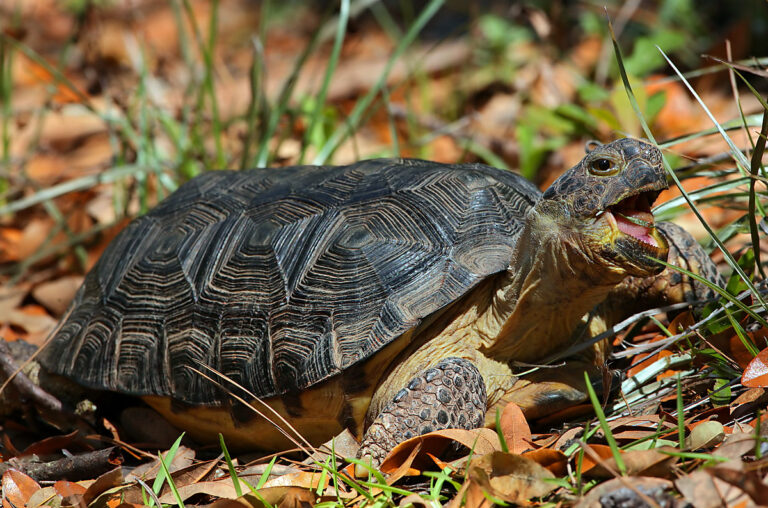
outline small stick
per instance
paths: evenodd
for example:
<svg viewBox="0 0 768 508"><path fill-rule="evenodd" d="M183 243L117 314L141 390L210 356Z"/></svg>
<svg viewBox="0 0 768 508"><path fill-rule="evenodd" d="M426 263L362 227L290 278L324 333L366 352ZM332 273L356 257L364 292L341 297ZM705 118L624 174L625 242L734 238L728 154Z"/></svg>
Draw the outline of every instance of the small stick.
<svg viewBox="0 0 768 508"><path fill-rule="evenodd" d="M37 481L56 480L65 479L71 481L76 481L95 478L123 463L123 458L119 448L112 447L41 463L36 456L29 456L10 459L4 463L0 463L0 475L8 470L13 469L23 472Z"/></svg>
<svg viewBox="0 0 768 508"><path fill-rule="evenodd" d="M7 378L16 389L22 397L26 398L34 402L37 407L57 414L61 414L65 413L63 404L55 397L31 381L21 370L17 365L15 361L8 345L4 340L0 340L0 374Z"/></svg>

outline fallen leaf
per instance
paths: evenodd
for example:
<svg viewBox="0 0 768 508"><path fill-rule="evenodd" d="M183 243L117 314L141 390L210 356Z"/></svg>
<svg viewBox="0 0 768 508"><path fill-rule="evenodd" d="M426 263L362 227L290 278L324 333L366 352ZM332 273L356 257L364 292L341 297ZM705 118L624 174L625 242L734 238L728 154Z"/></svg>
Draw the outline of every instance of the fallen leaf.
<svg viewBox="0 0 768 508"><path fill-rule="evenodd" d="M506 442L509 452L519 454L532 448L531 442L532 437L529 425L520 407L515 402L509 402L505 407L501 416L499 425Z"/></svg>
<svg viewBox="0 0 768 508"><path fill-rule="evenodd" d="M762 482L762 478L758 471L741 471L723 467L706 468L706 472L738 488L743 491L757 504L764 504L768 499L768 485Z"/></svg>
<svg viewBox="0 0 768 508"><path fill-rule="evenodd" d="M106 492L122 485L124 477L121 466L116 468L101 475L88 487L83 495L83 501L85 505L90 506L91 502Z"/></svg>
<svg viewBox="0 0 768 508"><path fill-rule="evenodd" d="M724 427L720 422L711 420L698 423L692 429L690 435L686 438L685 443L687 449L692 450L709 449L723 442L725 438L725 432Z"/></svg>
<svg viewBox="0 0 768 508"><path fill-rule="evenodd" d="M254 508L265 508L269 507L286 508L303 508L316 505L317 499L317 495L311 490L295 487L273 487L258 489L258 496L252 493L250 493L238 498L238 502L247 503L246 506L250 506Z"/></svg>
<svg viewBox="0 0 768 508"><path fill-rule="evenodd" d="M744 370L741 381L744 386L752 388L757 387L768 387L768 348L763 350L754 358L750 362Z"/></svg>
<svg viewBox="0 0 768 508"><path fill-rule="evenodd" d="M552 447L557 450L562 450L568 447L578 438L583 435L584 429L583 427L579 426L567 430L560 435L555 443Z"/></svg>
<svg viewBox="0 0 768 508"><path fill-rule="evenodd" d="M626 469L627 474L639 476L667 477L673 475L672 464L678 461L678 457L663 452L664 450L677 451L672 447L660 447L654 449L621 451L621 457ZM612 478L619 469L611 453L608 457L604 456L606 450L600 450L602 462L587 470L582 470L583 474L593 477L606 478ZM594 449L595 445L589 447Z"/></svg>
<svg viewBox="0 0 768 508"><path fill-rule="evenodd" d="M274 487L298 487L308 489L317 489L322 480L324 489L329 480L328 476L323 474L303 471L300 472L287 474L267 481L264 485L265 488Z"/></svg>
<svg viewBox="0 0 768 508"><path fill-rule="evenodd" d="M72 507L84 505L83 495L86 491L86 488L76 483L64 480L55 481L54 488L55 492L62 498L61 503L61 507Z"/></svg>
<svg viewBox="0 0 768 508"><path fill-rule="evenodd" d="M755 436L750 433L735 432L727 436L723 443L716 449L712 453L713 455L730 459L740 460L742 456L750 452L754 452L755 448Z"/></svg>
<svg viewBox="0 0 768 508"><path fill-rule="evenodd" d="M718 508L724 506L723 501L712 477L703 470L699 470L675 480L675 485L678 490L691 505L700 508Z"/></svg>
<svg viewBox="0 0 768 508"><path fill-rule="evenodd" d="M79 275L62 277L53 281L47 282L39 285L33 289L32 294L35 299L57 317L61 316L66 310L73 299L77 290L83 282L83 277Z"/></svg>
<svg viewBox="0 0 768 508"><path fill-rule="evenodd" d="M409 439L398 444L385 458L380 467L382 472L390 473L398 469L401 464L409 457L414 447L420 444L421 448L414 461L413 467L420 470L429 466L432 462L429 458L428 454L439 456L452 442L457 442L472 450L474 455L481 455L501 449L497 434L494 430L483 428L470 430L458 429L447 429L435 431Z"/></svg>
<svg viewBox="0 0 768 508"><path fill-rule="evenodd" d="M595 468L598 464L598 458L602 461L606 461L612 458L613 455L610 447L606 445L594 444L586 446L593 453L585 452L581 465L581 474L585 474ZM593 454L598 456L594 458Z"/></svg>
<svg viewBox="0 0 768 508"><path fill-rule="evenodd" d="M73 453L93 450L92 446L88 445L80 438L79 431L74 431L68 434L48 437L31 444L21 452L17 456L36 455L48 455L60 452L63 448Z"/></svg>
<svg viewBox="0 0 768 508"><path fill-rule="evenodd" d="M320 446L316 447L316 452L304 462L307 463L313 463L314 461L323 462L330 456L331 451L335 452L337 456L346 457L355 457L360 447L360 444L350 430L345 428L342 432L325 443Z"/></svg>
<svg viewBox="0 0 768 508"><path fill-rule="evenodd" d="M185 500L197 494L204 494L215 497L233 499L237 497L237 493L231 478L227 477L216 481L207 481L178 487L177 491L181 499ZM170 489L159 497L162 503L176 504L176 497ZM241 492L248 491L248 486L241 482Z"/></svg>
<svg viewBox="0 0 768 508"><path fill-rule="evenodd" d="M24 508L36 508L40 506L46 505L50 505L52 500L56 497L56 493L53 486L48 486L40 489L31 495Z"/></svg>
<svg viewBox="0 0 768 508"><path fill-rule="evenodd" d="M567 474L567 468L568 458L562 451L543 448L529 451L523 453L522 456L532 460L549 470L557 477L563 476Z"/></svg>
<svg viewBox="0 0 768 508"><path fill-rule="evenodd" d="M11 469L4 473L0 482L2 485L2 501L3 507L21 507L25 506L30 497L41 488L37 482L22 472Z"/></svg>
<svg viewBox="0 0 768 508"><path fill-rule="evenodd" d="M527 503L531 498L544 496L556 488L555 484L544 481L546 479L551 479L555 476L548 470L530 459L518 455L496 451L477 458L472 461L468 470L469 481L478 485L486 492L492 496L513 503Z"/></svg>

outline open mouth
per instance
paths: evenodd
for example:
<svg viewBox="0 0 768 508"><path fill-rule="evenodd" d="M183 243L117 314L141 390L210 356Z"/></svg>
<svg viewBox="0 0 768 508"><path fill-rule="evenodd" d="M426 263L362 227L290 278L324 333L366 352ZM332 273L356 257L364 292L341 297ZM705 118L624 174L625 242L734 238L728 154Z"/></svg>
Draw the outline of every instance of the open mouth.
<svg viewBox="0 0 768 508"><path fill-rule="evenodd" d="M637 269L639 274L644 274L658 272L663 266L657 263L653 259L666 259L668 251L668 245L664 237L659 232L655 226L655 220L650 207L659 194L661 190L649 190L628 197L610 206L601 214L609 225L612 232L611 250L617 252L633 269Z"/></svg>
<svg viewBox="0 0 768 508"><path fill-rule="evenodd" d="M650 191L629 197L608 208L607 212L613 215L617 229L624 234L655 249L660 249L661 247L654 234L655 230L654 216L651 212L651 205L658 195L658 191Z"/></svg>

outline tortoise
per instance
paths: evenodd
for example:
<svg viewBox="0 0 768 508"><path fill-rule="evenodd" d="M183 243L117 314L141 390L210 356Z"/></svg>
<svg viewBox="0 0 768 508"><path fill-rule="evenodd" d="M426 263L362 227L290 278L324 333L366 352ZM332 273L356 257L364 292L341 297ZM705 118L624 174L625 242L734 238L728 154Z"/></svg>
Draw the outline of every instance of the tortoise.
<svg viewBox="0 0 768 508"><path fill-rule="evenodd" d="M612 309L626 310L631 299L653 286L659 298L678 302L690 297L695 284L676 273L659 279L663 267L652 258L666 260L671 245L677 263L704 273L713 267L703 251L679 227L655 224L650 205L668 184L658 148L641 140L623 139L590 148L585 158L542 192L518 174L479 164L451 165L412 159L378 159L337 167L294 166L281 169L207 172L184 184L150 212L129 224L111 243L88 275L41 356L45 367L84 386L138 396L198 441L212 441L220 431L229 445L242 449L281 450L290 444L277 428L231 394L268 404L314 445L347 428L363 438L361 453L377 462L399 441L440 428L479 428L500 404L515 400L529 418L542 416L586 399L582 371L598 372L604 363L605 344L598 344L558 368L543 369L527 379L515 377L514 362L534 363L574 342L586 314L608 298ZM212 370L233 382L211 383Z"/></svg>

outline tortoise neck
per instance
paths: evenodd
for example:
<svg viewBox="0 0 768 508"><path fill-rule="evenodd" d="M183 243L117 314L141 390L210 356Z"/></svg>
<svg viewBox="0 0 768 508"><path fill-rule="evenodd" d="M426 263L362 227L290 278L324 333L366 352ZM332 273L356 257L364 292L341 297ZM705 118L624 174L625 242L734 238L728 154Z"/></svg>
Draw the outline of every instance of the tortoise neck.
<svg viewBox="0 0 768 508"><path fill-rule="evenodd" d="M527 217L522 233L516 245L513 258L507 271L500 275L491 304L480 320L479 326L484 337L484 354L494 358L533 363L570 342L584 315L605 299L611 289L621 282L623 276L599 269L580 243L577 228L562 227L563 221L546 214L538 214L535 209Z"/></svg>

